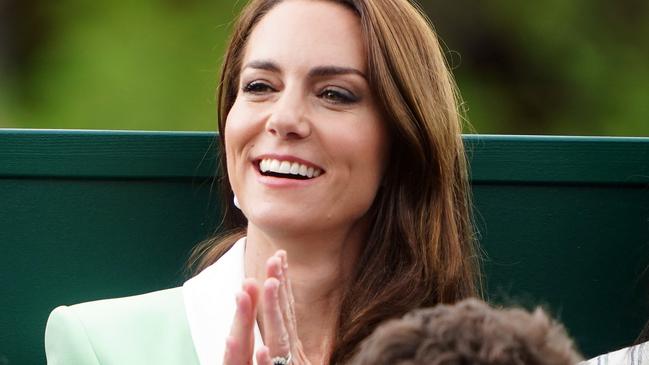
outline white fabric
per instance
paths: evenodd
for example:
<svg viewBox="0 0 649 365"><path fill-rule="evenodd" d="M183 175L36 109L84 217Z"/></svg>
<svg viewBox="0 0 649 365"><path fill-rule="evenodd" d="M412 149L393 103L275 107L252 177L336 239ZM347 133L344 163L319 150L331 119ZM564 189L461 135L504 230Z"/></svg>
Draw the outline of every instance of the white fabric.
<svg viewBox="0 0 649 365"><path fill-rule="evenodd" d="M230 330L236 310L235 296L241 289L241 284L245 277L244 267L245 237L236 242L219 260L183 284L183 290L184 304L192 338L199 361L201 365L213 365L222 364L225 348L225 342ZM259 328L255 323L255 345L262 343Z"/></svg>
<svg viewBox="0 0 649 365"><path fill-rule="evenodd" d="M644 343L605 354L599 356L582 363L582 365L649 365L649 346L647 342Z"/></svg>

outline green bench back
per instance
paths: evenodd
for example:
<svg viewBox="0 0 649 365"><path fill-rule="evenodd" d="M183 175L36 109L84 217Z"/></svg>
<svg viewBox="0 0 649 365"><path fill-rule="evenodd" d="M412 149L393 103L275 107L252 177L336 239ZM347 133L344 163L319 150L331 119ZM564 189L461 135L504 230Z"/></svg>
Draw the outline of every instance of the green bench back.
<svg viewBox="0 0 649 365"><path fill-rule="evenodd" d="M43 335L48 313L58 305L140 293L180 285L184 279L183 267L190 248L216 230L220 211L212 179L215 168L214 133L0 130L0 364L44 364ZM486 257L485 268L488 298L498 303L527 305L541 303L563 320L585 354L591 356L631 343L649 316L649 279L644 271L649 263L649 138L526 137L522 136L465 136L471 160L476 219Z"/></svg>

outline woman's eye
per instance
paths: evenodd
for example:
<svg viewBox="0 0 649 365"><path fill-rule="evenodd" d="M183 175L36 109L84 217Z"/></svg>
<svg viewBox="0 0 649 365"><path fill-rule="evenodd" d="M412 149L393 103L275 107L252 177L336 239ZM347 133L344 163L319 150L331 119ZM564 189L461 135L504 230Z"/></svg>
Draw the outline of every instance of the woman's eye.
<svg viewBox="0 0 649 365"><path fill-rule="evenodd" d="M327 88L320 93L319 97L323 98L334 104L350 104L358 101L358 97L346 90L338 88Z"/></svg>
<svg viewBox="0 0 649 365"><path fill-rule="evenodd" d="M275 90L268 84L264 82L260 81L254 81L247 84L243 86L243 91L247 93L259 94L267 92L271 92Z"/></svg>

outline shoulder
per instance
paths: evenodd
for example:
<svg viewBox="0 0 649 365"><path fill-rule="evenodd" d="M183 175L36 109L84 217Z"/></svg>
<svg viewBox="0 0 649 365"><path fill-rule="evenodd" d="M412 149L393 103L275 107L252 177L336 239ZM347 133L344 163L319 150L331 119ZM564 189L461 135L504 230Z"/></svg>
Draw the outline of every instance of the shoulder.
<svg viewBox="0 0 649 365"><path fill-rule="evenodd" d="M123 325L127 324L122 320L133 320L142 321L149 317L159 318L164 317L171 319L178 316L178 311L183 310L182 287L175 288L157 291L144 294L120 298L115 298L100 300L78 304L67 307L69 310L73 311L88 324L95 322L104 324L108 318L113 325ZM117 319L119 322L112 322Z"/></svg>
<svg viewBox="0 0 649 365"><path fill-rule="evenodd" d="M645 342L634 346L628 347L601 355L581 364L585 365L649 365L649 343Z"/></svg>
<svg viewBox="0 0 649 365"><path fill-rule="evenodd" d="M91 364L116 363L126 364L149 363L163 364L180 363L196 363L194 351L184 309L182 288L174 288L131 297L95 301L71 306L62 306L53 310L48 320L45 336L45 344L48 364L61 364L68 363Z"/></svg>

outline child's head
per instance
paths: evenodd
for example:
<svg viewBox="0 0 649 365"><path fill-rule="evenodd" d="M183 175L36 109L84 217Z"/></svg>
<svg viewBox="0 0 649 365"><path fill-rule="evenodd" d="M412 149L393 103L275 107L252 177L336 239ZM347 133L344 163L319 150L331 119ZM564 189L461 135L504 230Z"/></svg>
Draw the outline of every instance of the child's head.
<svg viewBox="0 0 649 365"><path fill-rule="evenodd" d="M433 308L425 308L412 311L400 319L389 321L380 326L362 344L359 352L352 360L351 365L533 365L573 365L582 360L562 326L548 317L543 310L537 309L532 313L519 309L495 309L483 302L475 299L468 299L453 305L439 305Z"/></svg>

